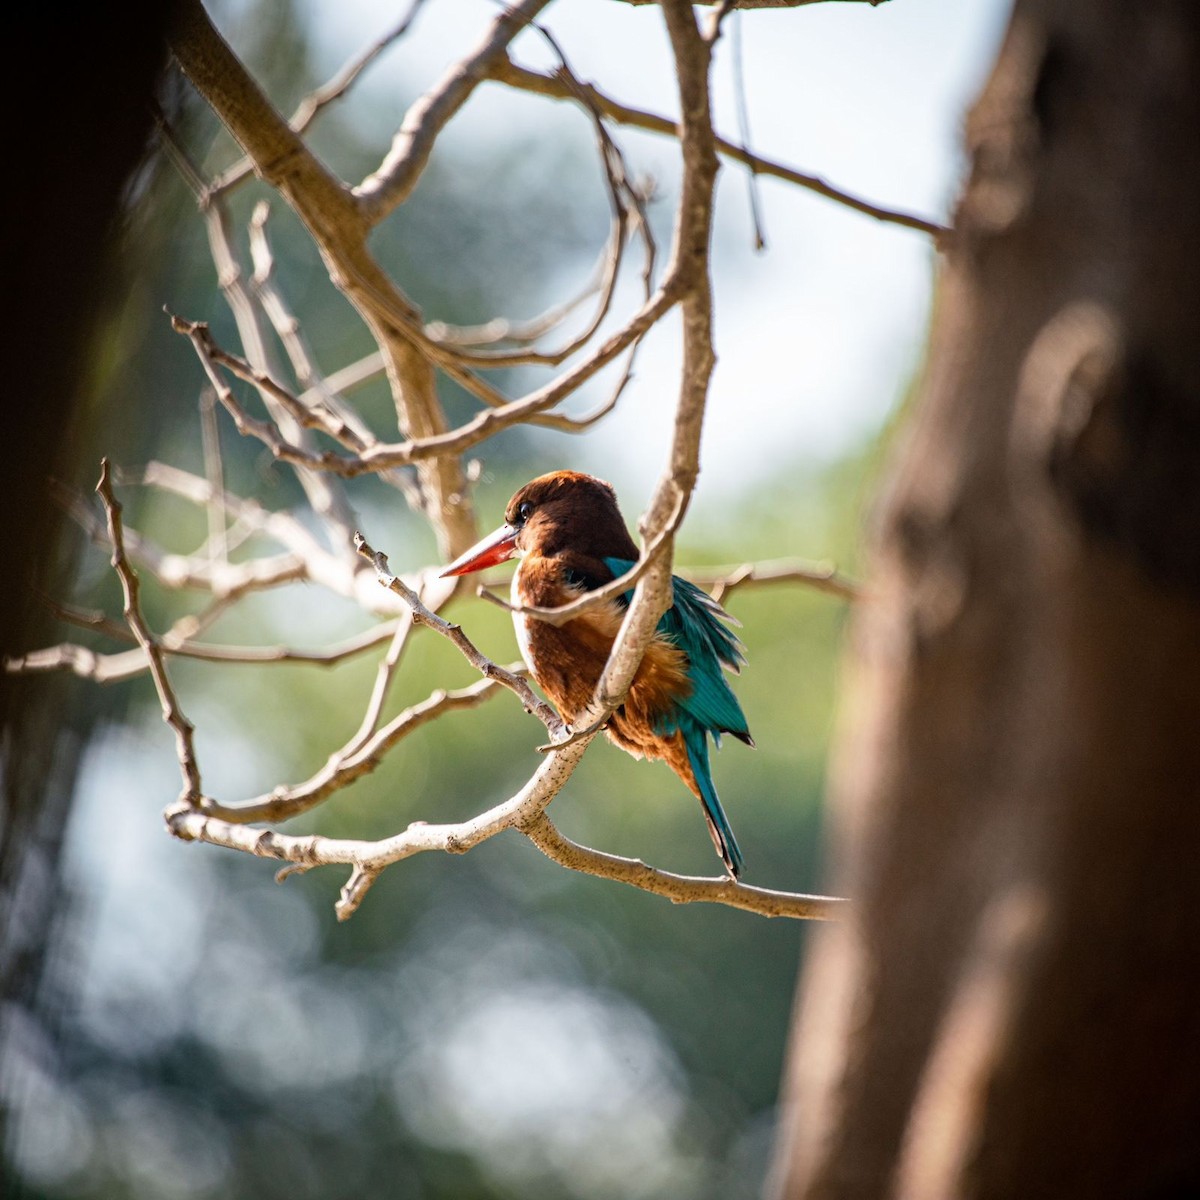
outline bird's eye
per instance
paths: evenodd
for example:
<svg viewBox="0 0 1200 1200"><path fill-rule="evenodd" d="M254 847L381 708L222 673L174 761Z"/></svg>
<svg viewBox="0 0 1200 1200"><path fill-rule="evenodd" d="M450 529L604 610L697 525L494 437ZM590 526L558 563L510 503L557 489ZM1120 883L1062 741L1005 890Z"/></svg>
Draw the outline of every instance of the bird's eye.
<svg viewBox="0 0 1200 1200"><path fill-rule="evenodd" d="M532 511L533 505L529 502L523 502L518 506L517 514L519 522L523 524L528 518Z"/></svg>

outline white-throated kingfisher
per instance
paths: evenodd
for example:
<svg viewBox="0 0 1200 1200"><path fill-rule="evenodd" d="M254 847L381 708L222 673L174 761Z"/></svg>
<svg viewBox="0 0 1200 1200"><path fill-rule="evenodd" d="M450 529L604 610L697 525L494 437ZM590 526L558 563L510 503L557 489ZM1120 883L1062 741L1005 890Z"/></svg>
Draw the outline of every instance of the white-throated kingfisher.
<svg viewBox="0 0 1200 1200"><path fill-rule="evenodd" d="M702 802L712 840L731 877L738 878L743 858L717 794L710 771L708 741L727 733L753 746L743 711L722 670L738 672L745 659L741 642L723 623L735 620L697 586L673 576L673 605L662 617L625 698L605 727L608 738L633 756L664 760ZM519 555L521 561L511 586L514 606L560 607L628 572L639 556L609 484L586 474L563 470L544 475L523 486L509 501L503 526L461 555L442 575L466 575ZM514 623L523 658L539 685L569 723L586 714L632 595L631 591L558 626L526 614L514 613Z"/></svg>

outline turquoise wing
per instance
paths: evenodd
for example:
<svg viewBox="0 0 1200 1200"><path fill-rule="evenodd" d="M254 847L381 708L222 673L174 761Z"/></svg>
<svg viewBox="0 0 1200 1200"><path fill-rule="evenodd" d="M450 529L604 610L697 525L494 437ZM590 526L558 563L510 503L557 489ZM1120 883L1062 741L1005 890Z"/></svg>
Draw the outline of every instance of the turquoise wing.
<svg viewBox="0 0 1200 1200"><path fill-rule="evenodd" d="M743 870L743 857L713 783L709 761L708 734L719 746L721 734L727 732L753 746L744 712L725 678L724 670L738 671L745 660L744 647L726 623L737 623L714 600L692 583L673 576L674 605L662 616L657 629L686 654L691 691L660 716L653 731L660 736L670 736L681 730L689 761L714 838L723 859L735 879ZM618 577L633 567L633 561L607 557L604 564ZM626 605L632 601L632 591L621 597Z"/></svg>
<svg viewBox="0 0 1200 1200"><path fill-rule="evenodd" d="M656 732L668 734L681 727L680 717L684 714L712 734L719 745L720 734L727 732L752 745L747 720L735 695L725 679L724 670L738 672L746 660L742 644L725 622L735 623L733 618L697 586L678 577L673 577L674 605L662 616L658 629L686 654L689 663L688 672L692 693L676 702L680 712L665 714ZM634 566L632 561L606 557L605 563L617 577ZM627 604L632 598L631 591L623 597Z"/></svg>

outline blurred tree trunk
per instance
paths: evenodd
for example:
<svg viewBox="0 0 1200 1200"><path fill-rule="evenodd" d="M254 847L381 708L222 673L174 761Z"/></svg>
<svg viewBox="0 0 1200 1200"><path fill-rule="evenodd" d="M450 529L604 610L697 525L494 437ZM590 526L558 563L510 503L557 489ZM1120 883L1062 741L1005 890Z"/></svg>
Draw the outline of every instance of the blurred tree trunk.
<svg viewBox="0 0 1200 1200"><path fill-rule="evenodd" d="M1019 0L997 66L967 125L972 166L940 290L928 376L895 465L855 641L833 782L840 891L858 899L856 918L819 935L800 1001L773 1187L776 1197L1162 1197L1200 1194L1200 382L1200 9L1192 0Z"/></svg>
<svg viewBox="0 0 1200 1200"><path fill-rule="evenodd" d="M5 435L0 441L0 479L4 497L6 586L0 592L0 655L18 653L46 639L49 623L33 590L64 565L55 563L61 514L49 499L49 479L72 474L81 409L92 381L87 375L95 339L117 271L112 237L127 183L148 142L154 81L166 58L164 32L174 4L140 0L113 13L104 6L67 12L55 6L25 9L20 17L19 62L5 76L3 96L11 121L4 278L9 300L6 322L12 372L4 413ZM60 863L80 742L65 731L63 681L17 679L0 672L0 1076L8 1038L29 1039L30 1028L47 1017L41 989L52 927L64 903ZM9 1080L0 1079L0 1194L23 1195L20 1181L7 1179Z"/></svg>

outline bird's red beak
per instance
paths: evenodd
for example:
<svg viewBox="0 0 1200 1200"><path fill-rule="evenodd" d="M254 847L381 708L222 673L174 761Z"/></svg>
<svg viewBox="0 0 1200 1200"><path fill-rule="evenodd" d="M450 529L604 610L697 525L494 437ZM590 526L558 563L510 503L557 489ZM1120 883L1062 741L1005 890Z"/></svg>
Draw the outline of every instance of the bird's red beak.
<svg viewBox="0 0 1200 1200"><path fill-rule="evenodd" d="M453 562L441 573L442 577L459 576L482 570L505 561L514 555L519 530L506 523L493 533L486 536Z"/></svg>

